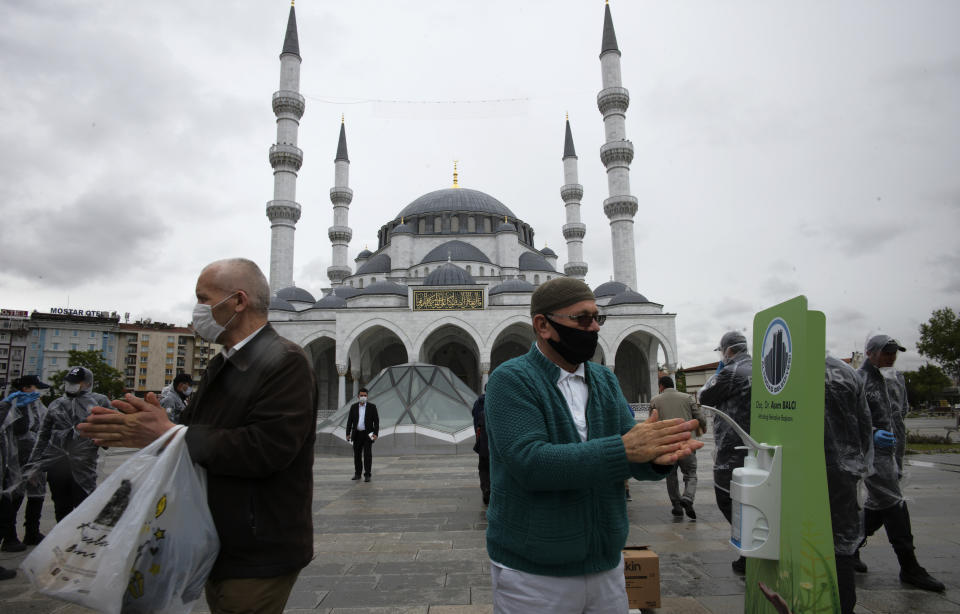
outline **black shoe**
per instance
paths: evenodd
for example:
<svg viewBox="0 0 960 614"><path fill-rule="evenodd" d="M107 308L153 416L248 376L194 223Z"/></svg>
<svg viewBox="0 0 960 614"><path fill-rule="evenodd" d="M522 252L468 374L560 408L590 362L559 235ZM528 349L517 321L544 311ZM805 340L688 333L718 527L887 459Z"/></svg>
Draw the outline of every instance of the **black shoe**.
<svg viewBox="0 0 960 614"><path fill-rule="evenodd" d="M45 534L39 532L33 533L25 533L25 537L22 543L27 546L33 546L37 545L45 538Z"/></svg>
<svg viewBox="0 0 960 614"><path fill-rule="evenodd" d="M0 580L7 580L16 577L16 571L11 569L10 570L0 567Z"/></svg>
<svg viewBox="0 0 960 614"><path fill-rule="evenodd" d="M696 520L697 516L694 510L692 502L684 499L685 500L681 500L681 504L687 516L692 520Z"/></svg>
<svg viewBox="0 0 960 614"><path fill-rule="evenodd" d="M934 578L922 567L918 566L905 569L901 569L900 576L901 582L911 585L919 589L936 592L941 592L945 590L944 584Z"/></svg>
<svg viewBox="0 0 960 614"><path fill-rule="evenodd" d="M867 573L869 567L861 560L859 550L853 555L853 568L855 572L862 573Z"/></svg>
<svg viewBox="0 0 960 614"><path fill-rule="evenodd" d="M370 482L371 480L371 476L368 475L364 477L364 481L366 482Z"/></svg>
<svg viewBox="0 0 960 614"><path fill-rule="evenodd" d="M489 504L490 494L489 492L484 492L482 496L482 500L484 505L488 505Z"/></svg>
<svg viewBox="0 0 960 614"><path fill-rule="evenodd" d="M674 503L671 512L673 516L678 517L683 517L683 510L681 504L678 502Z"/></svg>
<svg viewBox="0 0 960 614"><path fill-rule="evenodd" d="M18 538L15 537L11 538L7 538L3 540L2 546L0 546L0 551L7 552L21 552L25 550L26 546L20 542Z"/></svg>
<svg viewBox="0 0 960 614"><path fill-rule="evenodd" d="M350 479L355 480L359 480L361 476L361 474L359 473L357 473Z"/></svg>
<svg viewBox="0 0 960 614"><path fill-rule="evenodd" d="M745 557L741 556L731 564L734 572L738 574L745 574L746 568L746 561Z"/></svg>
<svg viewBox="0 0 960 614"><path fill-rule="evenodd" d="M630 490L628 489L629 488L625 489L625 500L628 501L632 501Z"/></svg>

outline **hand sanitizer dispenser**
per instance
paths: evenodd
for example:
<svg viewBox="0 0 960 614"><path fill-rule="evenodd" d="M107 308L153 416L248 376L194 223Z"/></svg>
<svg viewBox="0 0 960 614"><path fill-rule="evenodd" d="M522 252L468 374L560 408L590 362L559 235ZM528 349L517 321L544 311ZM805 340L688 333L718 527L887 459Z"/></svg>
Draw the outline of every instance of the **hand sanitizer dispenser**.
<svg viewBox="0 0 960 614"><path fill-rule="evenodd" d="M730 542L742 556L775 560L779 560L780 544L780 523L782 475L782 446L756 442L731 418L723 412L707 405L702 408L727 421L736 431L746 445L738 448L747 450L744 466L734 469L730 487L732 503L731 532Z"/></svg>

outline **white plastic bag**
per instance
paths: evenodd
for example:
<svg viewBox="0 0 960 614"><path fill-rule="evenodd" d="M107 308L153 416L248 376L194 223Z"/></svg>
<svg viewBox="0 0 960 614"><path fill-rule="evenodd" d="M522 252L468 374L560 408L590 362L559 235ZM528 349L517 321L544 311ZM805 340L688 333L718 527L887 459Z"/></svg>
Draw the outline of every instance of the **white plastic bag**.
<svg viewBox="0 0 960 614"><path fill-rule="evenodd" d="M208 508L205 471L192 463L185 440L186 426L177 426L124 462L79 506L58 524L24 561L21 567L35 588L46 595L72 602L109 614L128 613L188 613L199 597L219 550L218 537Z"/></svg>

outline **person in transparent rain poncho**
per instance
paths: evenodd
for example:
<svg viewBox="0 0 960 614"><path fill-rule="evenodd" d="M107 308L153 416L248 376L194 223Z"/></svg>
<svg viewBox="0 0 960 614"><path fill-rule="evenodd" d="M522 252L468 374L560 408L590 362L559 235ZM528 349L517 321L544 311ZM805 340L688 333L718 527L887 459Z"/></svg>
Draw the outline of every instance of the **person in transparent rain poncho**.
<svg viewBox="0 0 960 614"><path fill-rule="evenodd" d="M919 565L915 555L911 524L906 501L902 494L900 483L902 477L906 438L904 419L908 409L907 393L903 375L893 368L898 352L907 351L889 335L877 334L868 337L865 347L866 358L857 373L863 382L872 420L874 447L874 473L865 480L867 491L864 519L866 537L872 536L882 525L900 563L900 581L924 590L943 591L946 587ZM857 552L857 571L866 572L866 566L860 560Z"/></svg>
<svg viewBox="0 0 960 614"><path fill-rule="evenodd" d="M83 367L70 367L64 379L65 394L51 403L41 426L37 441L24 472L24 477L30 484L41 478L40 473L46 470L57 522L63 519L96 488L99 447L88 439L79 436L75 427L89 415L93 407L110 405L107 396L93 392L94 384L93 372Z"/></svg>
<svg viewBox="0 0 960 614"><path fill-rule="evenodd" d="M872 472L873 454L873 440L872 421L862 382L853 368L837 358L828 355L825 360L824 448L838 584L842 614L852 614L857 599L854 580L855 554L864 536L861 508L858 499L858 483Z"/></svg>
<svg viewBox="0 0 960 614"><path fill-rule="evenodd" d="M750 432L750 406L752 379L752 358L747 349L747 340L741 332L731 331L724 334L716 350L722 352L722 358L717 371L699 391L699 400L702 404L713 407L727 414L746 432ZM730 486L733 470L743 466L746 451L735 448L745 445L732 426L722 419L714 419L714 485L717 504L727 521L731 521L732 502L730 494ZM736 573L745 573L746 559L741 556L731 564Z"/></svg>
<svg viewBox="0 0 960 614"><path fill-rule="evenodd" d="M46 481L42 475L30 485L24 485L21 475L22 468L28 461L47 409L39 398L41 390L51 387L34 375L26 375L13 380L14 391L0 403L0 452L4 463L2 491L0 495L0 550L7 552L21 552L28 546L37 544L45 537L39 530L42 506L46 493ZM16 529L16 517L26 494L27 503L24 519L24 541L20 542Z"/></svg>

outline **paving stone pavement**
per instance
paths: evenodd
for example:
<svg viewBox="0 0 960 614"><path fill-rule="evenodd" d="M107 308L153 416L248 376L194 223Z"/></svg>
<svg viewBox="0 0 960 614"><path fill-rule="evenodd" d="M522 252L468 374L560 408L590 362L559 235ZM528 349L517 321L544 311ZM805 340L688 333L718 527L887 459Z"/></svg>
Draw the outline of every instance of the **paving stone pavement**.
<svg viewBox="0 0 960 614"><path fill-rule="evenodd" d="M353 471L351 458L317 455L315 466L315 559L301 574L285 611L330 614L487 614L492 612L488 560L485 548L485 520L474 455L402 457L374 457L373 482L350 481ZM648 545L661 556L662 606L655 612L685 614L731 614L743 612L744 581L730 570L734 554L726 543L730 530L715 504L712 485L711 441L708 435L705 449L699 453L697 521L672 517L664 483L631 482L629 544ZM960 455L912 456L906 486L920 562L949 587L944 594L931 594L900 585L895 555L883 535L872 538L862 554L871 571L858 575L858 614L917 613L960 613L960 528L956 511L960 506ZM90 610L39 595L19 573L16 579L0 582L0 610L3 614L40 613L76 614ZM102 475L106 475L130 455L112 452L102 457ZM16 568L25 555L0 552L0 566ZM53 526L52 503L46 501L42 528ZM194 611L208 612L203 601Z"/></svg>

